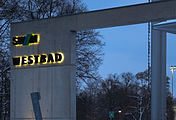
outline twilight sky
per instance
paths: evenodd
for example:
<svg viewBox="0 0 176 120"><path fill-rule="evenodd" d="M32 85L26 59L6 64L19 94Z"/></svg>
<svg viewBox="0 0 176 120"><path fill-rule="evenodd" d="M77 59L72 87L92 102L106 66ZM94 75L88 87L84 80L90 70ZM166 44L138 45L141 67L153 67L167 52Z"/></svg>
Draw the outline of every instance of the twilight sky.
<svg viewBox="0 0 176 120"><path fill-rule="evenodd" d="M147 67L147 24L139 24L135 25L125 26L109 28L102 29L98 29L103 37L104 37L103 41L104 41L106 45L104 48L104 52L105 54L103 63L100 68L99 70L102 77L106 78L108 74L115 73L121 74L123 72L131 72L135 74L135 73L143 71L148 68ZM83 2L88 5L87 6L89 11L97 10L109 8L123 6L135 4L144 3L148 1L149 0L83 0ZM167 36L167 74L171 79L171 73L169 69L170 65L176 65L176 46L175 48L176 42L176 35L168 33ZM176 88L176 72L175 70L174 77L174 88ZM174 94L176 95L176 90L174 90Z"/></svg>

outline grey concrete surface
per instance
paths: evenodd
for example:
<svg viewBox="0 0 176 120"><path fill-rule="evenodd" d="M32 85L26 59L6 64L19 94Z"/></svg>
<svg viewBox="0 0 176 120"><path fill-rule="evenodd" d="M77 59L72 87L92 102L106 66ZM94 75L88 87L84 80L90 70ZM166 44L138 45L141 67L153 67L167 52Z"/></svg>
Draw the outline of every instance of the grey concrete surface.
<svg viewBox="0 0 176 120"><path fill-rule="evenodd" d="M73 15L68 16L58 17L51 19L50 18L50 23L52 20L52 22L56 20L62 22L63 25L71 30L76 30L95 29L111 27L127 25L137 24L149 22L156 22L174 19L176 19L176 10L175 3L176 5L176 0L165 0L157 2L155 1L151 3L146 3L128 6L119 7L107 9L92 11L84 13ZM45 21L49 21L46 19L42 20Z"/></svg>
<svg viewBox="0 0 176 120"><path fill-rule="evenodd" d="M28 46L16 47L11 44L11 56L19 56L35 54L50 53L60 52L64 53L65 59L63 63L59 64L60 63L52 64L28 66L19 68L15 68L12 64L11 79L11 120L20 120L18 119L24 120L28 119L34 120L34 115L30 93L35 92L40 92L41 96L40 104L43 117L44 120L76 120L76 113L75 82L75 38L75 33L71 32L63 23L65 21L53 21L48 19L47 21L39 21L16 24L13 24L11 30L11 37L19 35L24 35L30 33L36 33L40 34L41 39L39 45Z"/></svg>
<svg viewBox="0 0 176 120"><path fill-rule="evenodd" d="M151 42L152 48L151 46L152 51L151 56L151 64L152 66L151 70L152 74L152 87L151 104L151 108L152 106L151 113L151 120L166 120L166 45L166 32L159 31L155 30L152 30L152 38Z"/></svg>

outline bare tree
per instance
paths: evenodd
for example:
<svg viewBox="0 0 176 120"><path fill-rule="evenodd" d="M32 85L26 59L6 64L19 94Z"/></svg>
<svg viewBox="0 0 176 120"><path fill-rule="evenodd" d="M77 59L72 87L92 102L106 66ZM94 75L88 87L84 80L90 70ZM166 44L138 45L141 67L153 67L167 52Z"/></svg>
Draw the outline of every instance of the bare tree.
<svg viewBox="0 0 176 120"><path fill-rule="evenodd" d="M7 52L6 52L2 49L0 49L0 119L5 120L8 118L9 118L10 106L10 81L9 77L10 79L10 74L9 69L10 71L9 62L9 57Z"/></svg>

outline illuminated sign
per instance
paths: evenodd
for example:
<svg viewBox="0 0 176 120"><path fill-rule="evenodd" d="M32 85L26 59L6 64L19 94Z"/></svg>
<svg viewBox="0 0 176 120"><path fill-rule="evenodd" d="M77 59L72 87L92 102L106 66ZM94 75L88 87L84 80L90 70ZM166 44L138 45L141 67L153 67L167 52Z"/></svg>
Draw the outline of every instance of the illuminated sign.
<svg viewBox="0 0 176 120"><path fill-rule="evenodd" d="M12 45L13 44L15 46L27 46L39 44L40 40L40 35L38 34L26 34L28 35L21 36L17 36L13 37Z"/></svg>
<svg viewBox="0 0 176 120"><path fill-rule="evenodd" d="M45 64L49 64L62 63L64 60L64 54L62 52L58 52L56 53L45 54L37 55L21 56L17 56L13 57L13 65L16 67L26 66L29 65L34 65Z"/></svg>

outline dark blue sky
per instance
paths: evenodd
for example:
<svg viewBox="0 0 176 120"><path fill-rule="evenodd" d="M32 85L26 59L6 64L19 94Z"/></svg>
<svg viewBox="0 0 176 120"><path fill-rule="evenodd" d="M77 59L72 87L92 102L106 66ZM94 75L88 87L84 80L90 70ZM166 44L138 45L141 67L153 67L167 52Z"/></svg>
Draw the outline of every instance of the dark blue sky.
<svg viewBox="0 0 176 120"><path fill-rule="evenodd" d="M100 68L100 73L102 77L106 78L108 74L115 73L120 74L123 72L131 72L135 74L135 73L143 71L148 68L147 67L147 23L145 24L141 24L126 26L117 27L101 29L98 29L103 36L104 37L103 41L107 44L104 48L104 52L105 54L103 63ZM149 0L83 0L83 2L88 5L87 6L89 10L90 11L109 8L122 6L135 4L144 3L148 1ZM170 65L176 65L176 35L174 34L169 34L168 32L167 37L167 74L171 79L171 73L169 69ZM176 88L176 72L175 70L174 77L174 88ZM176 95L176 91L174 91L175 96Z"/></svg>

